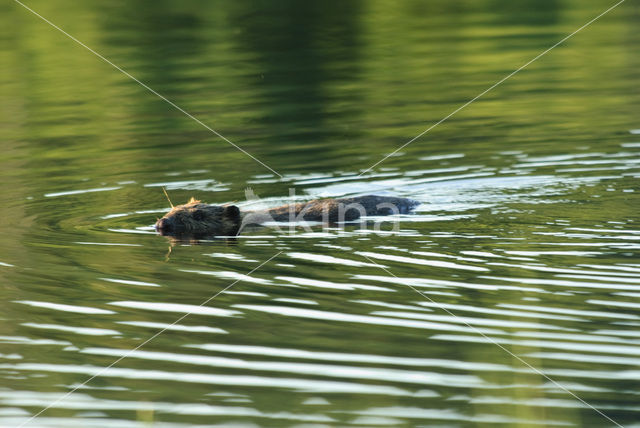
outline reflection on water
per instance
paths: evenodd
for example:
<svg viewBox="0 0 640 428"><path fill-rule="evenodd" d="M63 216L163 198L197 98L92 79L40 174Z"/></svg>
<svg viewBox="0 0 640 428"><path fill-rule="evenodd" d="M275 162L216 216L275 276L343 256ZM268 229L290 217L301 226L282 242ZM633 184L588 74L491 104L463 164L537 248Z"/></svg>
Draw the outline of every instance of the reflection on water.
<svg viewBox="0 0 640 428"><path fill-rule="evenodd" d="M543 2L409 2L393 6L381 1L319 4L253 2L249 5L172 3L57 4L33 1L35 9L274 168L280 178L16 6L7 6L0 17L2 179L0 237L0 276L3 291L0 360L0 426L18 426L51 405L26 427L351 426L636 426L640 416L637 385L640 380L640 267L638 107L637 20L626 3L369 172L368 167L605 9L603 4ZM409 197L422 203L412 214L335 227L288 225L247 230L234 241L219 239L196 244L171 242L153 232L153 222L169 209L162 186L177 205L194 196L211 203L235 203L245 210L316 198L377 194ZM250 186L261 199L244 199Z"/></svg>

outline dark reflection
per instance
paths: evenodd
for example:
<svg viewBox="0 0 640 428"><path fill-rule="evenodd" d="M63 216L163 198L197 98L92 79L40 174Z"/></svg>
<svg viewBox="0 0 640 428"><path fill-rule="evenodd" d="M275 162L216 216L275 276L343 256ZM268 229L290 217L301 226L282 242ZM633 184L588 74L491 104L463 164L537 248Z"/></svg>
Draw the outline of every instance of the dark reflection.
<svg viewBox="0 0 640 428"><path fill-rule="evenodd" d="M154 2L122 2L101 5L99 17L102 28L100 35L104 43L112 53L114 62L152 89L187 111L193 111L189 104L183 100L196 88L205 84L202 74L194 73L191 64L199 64L206 56L206 51L211 41L207 40L206 23L203 19L201 11L195 8L178 8L174 2L164 1ZM205 136L216 145L227 144L213 136L209 138L207 131L173 106L124 77L121 84L133 88L130 103L131 114L128 119L139 132L127 135L131 140L130 146L140 149L147 147L152 150L164 149L168 152L157 152L161 160L164 154L172 154L176 150L187 150L191 145L196 144Z"/></svg>
<svg viewBox="0 0 640 428"><path fill-rule="evenodd" d="M514 2L506 0L491 0L490 7L497 12L492 18L498 23L502 25L523 25L552 26L559 22L561 6L559 0L529 0Z"/></svg>
<svg viewBox="0 0 640 428"><path fill-rule="evenodd" d="M315 152L323 152L333 148L325 146L316 148L312 144L336 132L329 124L331 118L335 113L336 94L331 94L330 88L338 83L354 79L359 71L359 59L361 46L359 17L362 7L360 1L300 2L288 0L283 2L255 1L252 6L233 4L230 22L237 30L238 49L254 54L253 67L255 74L248 76L260 113L257 119L272 130L271 149L277 151L283 141L304 142L306 155L313 156ZM357 112L341 108L339 113L344 121ZM359 94L351 92L348 96L357 98Z"/></svg>
<svg viewBox="0 0 640 428"><path fill-rule="evenodd" d="M105 43L110 47L124 49L129 56L128 60L136 66L138 77L150 86L172 84L184 81L189 75L189 69L183 65L185 61L202 55L207 44L203 38L200 29L205 25L198 10L190 9L176 9L174 2L159 1L154 3L152 8L148 2L121 2L111 5L102 5L100 16L104 30L101 34Z"/></svg>

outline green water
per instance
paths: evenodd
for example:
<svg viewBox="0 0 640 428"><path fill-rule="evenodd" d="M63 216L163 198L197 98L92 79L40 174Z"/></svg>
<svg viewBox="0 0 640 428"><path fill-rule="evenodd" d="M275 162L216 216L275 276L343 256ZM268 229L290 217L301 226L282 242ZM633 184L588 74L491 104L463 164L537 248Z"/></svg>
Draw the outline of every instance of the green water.
<svg viewBox="0 0 640 428"><path fill-rule="evenodd" d="M70 2L33 0L25 4L118 67L120 71L13 1L0 5L0 218L0 427L168 427L225 426L322 427L473 427L610 426L639 427L640 343L640 186L640 61L637 5L627 0L401 150L394 151L613 5L597 1L279 2ZM244 193L249 186L267 207L312 198L376 194L410 197L422 203L412 215L387 219L379 232L373 224L253 229L234 240L176 244L154 233L152 224L169 209L162 186L176 204L193 196L211 203L236 202L243 210L257 206Z"/></svg>

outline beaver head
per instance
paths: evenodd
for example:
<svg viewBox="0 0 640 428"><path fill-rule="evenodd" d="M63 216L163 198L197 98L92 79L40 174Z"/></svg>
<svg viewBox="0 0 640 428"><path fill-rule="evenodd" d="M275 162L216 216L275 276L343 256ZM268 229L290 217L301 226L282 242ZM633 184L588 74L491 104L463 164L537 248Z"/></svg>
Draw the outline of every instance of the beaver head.
<svg viewBox="0 0 640 428"><path fill-rule="evenodd" d="M156 222L155 227L160 234L166 236L203 238L217 236L233 236L237 234L242 220L238 207L234 205L218 206L220 205L210 205L202 203L198 200L191 198L188 203L173 207L169 212Z"/></svg>

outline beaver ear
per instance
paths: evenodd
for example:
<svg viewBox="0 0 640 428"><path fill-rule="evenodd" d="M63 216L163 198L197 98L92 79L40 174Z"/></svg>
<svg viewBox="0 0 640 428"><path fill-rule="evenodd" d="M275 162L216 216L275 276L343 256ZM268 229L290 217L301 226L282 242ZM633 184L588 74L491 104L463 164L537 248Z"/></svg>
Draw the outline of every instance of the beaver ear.
<svg viewBox="0 0 640 428"><path fill-rule="evenodd" d="M238 207L234 205L224 206L224 216L234 219L239 217L240 215L240 211Z"/></svg>

